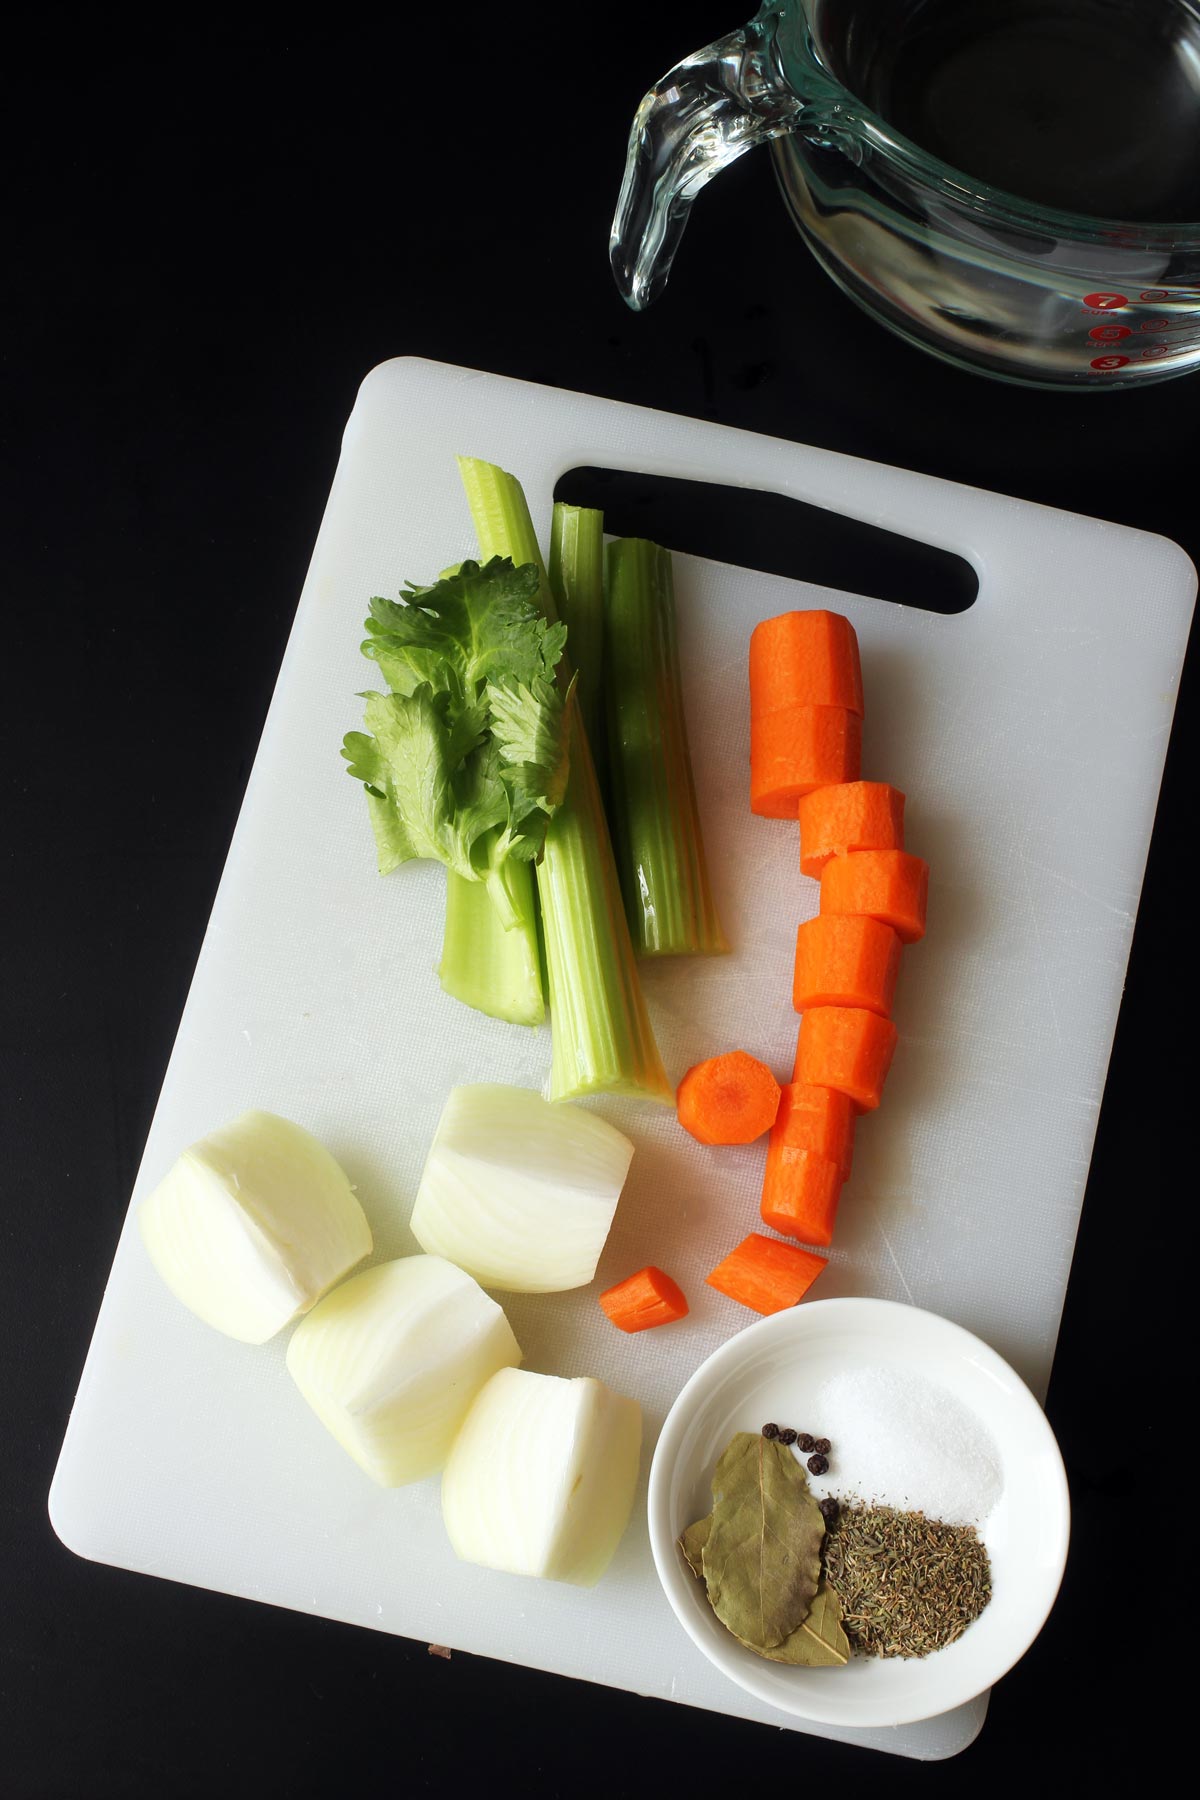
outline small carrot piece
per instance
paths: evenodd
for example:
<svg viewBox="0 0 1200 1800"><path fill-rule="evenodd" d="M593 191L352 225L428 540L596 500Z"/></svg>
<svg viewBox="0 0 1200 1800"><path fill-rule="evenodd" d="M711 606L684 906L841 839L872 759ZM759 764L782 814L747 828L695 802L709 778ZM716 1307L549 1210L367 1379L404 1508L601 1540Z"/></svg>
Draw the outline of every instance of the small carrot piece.
<svg viewBox="0 0 1200 1800"><path fill-rule="evenodd" d="M677 1114L680 1124L700 1142L711 1145L749 1144L774 1124L781 1091L771 1069L741 1049L710 1058L688 1069L677 1090Z"/></svg>
<svg viewBox="0 0 1200 1800"><path fill-rule="evenodd" d="M830 858L856 851L904 849L904 793L886 783L854 781L820 788L800 798L798 812L801 838L800 863L802 875L818 879Z"/></svg>
<svg viewBox="0 0 1200 1800"><path fill-rule="evenodd" d="M749 653L749 679L751 711L761 715L799 705L841 708L863 716L863 689L858 642L853 627L845 617L822 609L789 612L761 622L751 634Z"/></svg>
<svg viewBox="0 0 1200 1800"><path fill-rule="evenodd" d="M757 816L796 819L799 799L816 788L856 780L861 765L861 716L840 707L798 705L760 716L752 712L750 725L751 809Z"/></svg>
<svg viewBox="0 0 1200 1800"><path fill-rule="evenodd" d="M775 1231L802 1239L806 1243L828 1246L832 1240L835 1219L843 1184L838 1165L810 1150L777 1145L773 1137L767 1156L760 1211L764 1222Z"/></svg>
<svg viewBox="0 0 1200 1800"><path fill-rule="evenodd" d="M782 1086L778 1113L770 1135L768 1158L778 1149L792 1149L809 1151L837 1165L842 1181L848 1179L851 1172L856 1113L849 1097L835 1089L792 1081Z"/></svg>
<svg viewBox="0 0 1200 1800"><path fill-rule="evenodd" d="M820 910L823 915L856 914L871 917L893 928L905 945L919 940L925 933L929 869L923 859L897 849L854 852L831 858L821 875Z"/></svg>
<svg viewBox="0 0 1200 1800"><path fill-rule="evenodd" d="M751 1233L707 1275L707 1285L759 1313L772 1314L795 1305L820 1274L827 1262L826 1258L795 1245L768 1238L759 1233Z"/></svg>
<svg viewBox="0 0 1200 1800"><path fill-rule="evenodd" d="M877 1108L898 1039L895 1023L866 1010L823 1006L805 1012L799 1033L793 1077L794 1081L829 1087L845 1094L860 1112Z"/></svg>
<svg viewBox="0 0 1200 1800"><path fill-rule="evenodd" d="M821 1006L858 1007L890 1017L902 947L897 933L874 918L856 915L822 914L801 924L798 928L793 983L793 1005L798 1012Z"/></svg>
<svg viewBox="0 0 1200 1800"><path fill-rule="evenodd" d="M683 1319L690 1310L686 1298L674 1280L655 1266L650 1265L615 1285L599 1295L599 1304L613 1324L628 1334Z"/></svg>

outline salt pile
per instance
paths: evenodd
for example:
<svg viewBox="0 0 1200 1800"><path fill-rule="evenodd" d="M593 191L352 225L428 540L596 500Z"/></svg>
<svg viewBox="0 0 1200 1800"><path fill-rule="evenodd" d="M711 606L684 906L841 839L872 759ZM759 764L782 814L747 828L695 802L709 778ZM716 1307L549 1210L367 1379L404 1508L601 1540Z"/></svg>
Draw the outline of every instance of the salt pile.
<svg viewBox="0 0 1200 1800"><path fill-rule="evenodd" d="M843 1496L919 1512L949 1524L982 1524L1003 1490L1000 1456L994 1442L972 1412L945 1388L918 1376L881 1368L867 1368L845 1371L822 1384L808 1431L831 1438L831 1472L822 1487Z"/></svg>

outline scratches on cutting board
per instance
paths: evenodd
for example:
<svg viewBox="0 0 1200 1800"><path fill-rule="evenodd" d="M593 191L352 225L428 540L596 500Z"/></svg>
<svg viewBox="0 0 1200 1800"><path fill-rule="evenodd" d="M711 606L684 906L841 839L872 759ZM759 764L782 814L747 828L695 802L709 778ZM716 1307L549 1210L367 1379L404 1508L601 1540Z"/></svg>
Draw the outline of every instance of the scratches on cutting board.
<svg viewBox="0 0 1200 1800"><path fill-rule="evenodd" d="M871 1201L871 1208L879 1235L888 1253L909 1304L916 1305L915 1299L883 1224L879 1207Z"/></svg>
<svg viewBox="0 0 1200 1800"><path fill-rule="evenodd" d="M949 713L949 717L941 725L937 741L940 748L951 747L955 728L961 716L974 701L978 685L977 679L973 675L963 686Z"/></svg>
<svg viewBox="0 0 1200 1800"><path fill-rule="evenodd" d="M1019 865L1033 931L1039 971L1045 988L1047 1003L1056 1040L1061 1045L1063 1041L1042 934L1041 926L1029 877L1027 861L1019 841L1015 846L1016 858Z"/></svg>
<svg viewBox="0 0 1200 1800"><path fill-rule="evenodd" d="M1132 927L1135 915L1127 909L1105 901L1081 884L1072 881L1055 869L1022 856L1021 860L1025 867L1032 869L1117 918L1126 926Z"/></svg>

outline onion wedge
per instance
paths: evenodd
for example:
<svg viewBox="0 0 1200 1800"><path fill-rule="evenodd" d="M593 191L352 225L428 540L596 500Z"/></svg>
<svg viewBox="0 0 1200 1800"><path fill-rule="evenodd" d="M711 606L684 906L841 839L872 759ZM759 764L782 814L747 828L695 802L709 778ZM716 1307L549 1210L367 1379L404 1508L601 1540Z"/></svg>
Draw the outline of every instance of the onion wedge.
<svg viewBox="0 0 1200 1800"><path fill-rule="evenodd" d="M286 1364L303 1396L336 1440L371 1478L384 1488L408 1484L441 1469L464 1417L479 1390L497 1371L520 1362L522 1353L503 1312L466 1273L439 1257L417 1255L371 1267L331 1292L298 1327L288 1346Z"/></svg>
<svg viewBox="0 0 1200 1800"><path fill-rule="evenodd" d="M138 1223L154 1268L178 1299L203 1321L235 1339L260 1345L309 1308L372 1250L369 1224L342 1169L316 1138L295 1123L268 1112L249 1111L188 1147L139 1210Z"/></svg>
<svg viewBox="0 0 1200 1800"><path fill-rule="evenodd" d="M595 1274L633 1154L631 1141L598 1115L573 1105L549 1102L530 1090L495 1083L456 1087L450 1093L427 1158L411 1220L413 1233L425 1251L451 1259L485 1286L509 1292L555 1292L586 1285Z"/></svg>
<svg viewBox="0 0 1200 1800"><path fill-rule="evenodd" d="M453 1446L442 1480L442 1515L455 1553L461 1560L497 1570L590 1587L605 1573L630 1517L639 1469L641 1418L639 1406L592 1378L566 1379L507 1368L495 1375L479 1393Z"/></svg>

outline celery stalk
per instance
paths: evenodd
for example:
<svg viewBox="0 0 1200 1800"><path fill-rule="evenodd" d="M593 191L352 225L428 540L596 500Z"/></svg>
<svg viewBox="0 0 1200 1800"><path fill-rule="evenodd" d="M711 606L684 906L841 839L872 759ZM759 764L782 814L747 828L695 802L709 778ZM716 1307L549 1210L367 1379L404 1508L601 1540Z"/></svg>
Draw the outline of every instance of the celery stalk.
<svg viewBox="0 0 1200 1800"><path fill-rule="evenodd" d="M604 727L601 709L604 632L604 555L602 511L555 502L553 510L549 570L549 580L558 615L568 626L568 651L578 678L577 691L583 723L596 764L601 764Z"/></svg>
<svg viewBox="0 0 1200 1800"><path fill-rule="evenodd" d="M443 989L472 1008L505 1021L536 1026L545 1021L545 994L533 872L528 864L506 863L493 880L505 889L499 896L484 884L471 882L448 869L442 955L437 971ZM440 571L439 580L459 573L460 562Z"/></svg>
<svg viewBox="0 0 1200 1800"><path fill-rule="evenodd" d="M671 554L646 540L616 539L608 545L605 648L610 780L618 865L632 939L640 955L669 955L725 952L728 948L711 893L687 736L678 653Z"/></svg>
<svg viewBox="0 0 1200 1800"><path fill-rule="evenodd" d="M531 865L509 860L499 873L518 921L506 930L485 882L467 880L449 868L446 873L446 900L442 955L438 970L442 987L455 998L488 1015L519 1024L538 1025L544 1020L545 1010L538 937L535 888Z"/></svg>
<svg viewBox="0 0 1200 1800"><path fill-rule="evenodd" d="M595 771L576 699L569 701L570 772L566 795L550 824L537 873L546 954L552 1027L551 1099L569 1099L596 1092L613 1092L671 1103L672 1097L643 998ZM517 479L487 462L459 457L459 465L483 559L507 555L518 565L532 561L541 572L543 603L549 617L557 613L524 494ZM560 665L560 677L567 680L570 672Z"/></svg>

